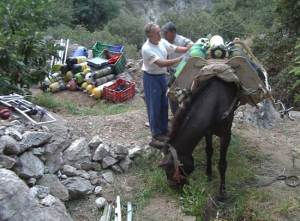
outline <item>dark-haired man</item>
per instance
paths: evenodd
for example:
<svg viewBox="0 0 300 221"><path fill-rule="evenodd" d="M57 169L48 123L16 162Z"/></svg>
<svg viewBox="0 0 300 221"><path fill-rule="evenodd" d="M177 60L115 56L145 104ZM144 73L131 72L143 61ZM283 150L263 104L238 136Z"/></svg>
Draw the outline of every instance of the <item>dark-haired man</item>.
<svg viewBox="0 0 300 221"><path fill-rule="evenodd" d="M166 24L162 26L162 32L163 38L165 38L168 42L177 46L190 48L193 44L193 41L181 35L177 34L176 25L172 22L167 22ZM174 74L176 70L177 64L174 64L168 68L168 71L170 75L169 85L172 84L172 83L174 79L173 74ZM178 104L173 101L170 101L170 105L171 111L174 115L175 114L178 108ZM173 52L168 55L168 59L174 59L180 57L182 54L175 52Z"/></svg>

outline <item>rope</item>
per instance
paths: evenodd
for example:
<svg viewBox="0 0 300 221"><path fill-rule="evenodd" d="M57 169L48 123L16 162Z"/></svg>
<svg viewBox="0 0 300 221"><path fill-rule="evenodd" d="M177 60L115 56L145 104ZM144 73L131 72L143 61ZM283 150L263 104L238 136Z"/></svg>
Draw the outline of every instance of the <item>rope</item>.
<svg viewBox="0 0 300 221"><path fill-rule="evenodd" d="M278 181L284 181L287 186L295 188L296 187L300 186L300 180L298 176L294 175L286 176L288 175L280 175L278 176L269 182L264 184L256 185L250 187L264 187L269 186L274 183Z"/></svg>

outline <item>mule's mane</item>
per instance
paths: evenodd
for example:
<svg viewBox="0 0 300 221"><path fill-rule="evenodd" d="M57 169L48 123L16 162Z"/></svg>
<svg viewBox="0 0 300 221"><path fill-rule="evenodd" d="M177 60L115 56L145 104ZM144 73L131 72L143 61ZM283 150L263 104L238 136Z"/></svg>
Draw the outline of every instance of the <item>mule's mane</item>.
<svg viewBox="0 0 300 221"><path fill-rule="evenodd" d="M185 99L181 108L179 108L174 117L172 121L172 126L171 131L169 136L170 140L173 140L177 135L181 125L183 124L185 119L187 115L191 109L193 105L193 104L200 94L210 85L212 81L216 79L216 77L214 77L204 82L194 91L187 97Z"/></svg>

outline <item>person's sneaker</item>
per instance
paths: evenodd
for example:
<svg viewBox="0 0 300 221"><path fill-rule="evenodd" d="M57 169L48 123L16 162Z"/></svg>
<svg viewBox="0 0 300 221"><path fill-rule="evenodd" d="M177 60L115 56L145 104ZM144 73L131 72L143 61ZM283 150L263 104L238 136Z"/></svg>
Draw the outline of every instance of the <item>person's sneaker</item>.
<svg viewBox="0 0 300 221"><path fill-rule="evenodd" d="M145 127L150 127L149 123L147 122L145 122Z"/></svg>
<svg viewBox="0 0 300 221"><path fill-rule="evenodd" d="M169 139L169 137L165 135L157 135L153 137L155 139L161 142L167 142Z"/></svg>

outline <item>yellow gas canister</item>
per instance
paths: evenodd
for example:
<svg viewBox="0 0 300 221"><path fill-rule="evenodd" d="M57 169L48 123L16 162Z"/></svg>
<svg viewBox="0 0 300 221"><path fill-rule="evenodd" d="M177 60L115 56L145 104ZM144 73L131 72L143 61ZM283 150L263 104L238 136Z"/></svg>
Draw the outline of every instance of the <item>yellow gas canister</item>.
<svg viewBox="0 0 300 221"><path fill-rule="evenodd" d="M91 84L89 84L86 88L86 92L89 94L91 94L93 89L95 88L95 86Z"/></svg>
<svg viewBox="0 0 300 221"><path fill-rule="evenodd" d="M109 86L113 84L114 82L115 81L112 81L108 82L99 86L94 88L92 91L92 92L91 96L97 99L101 98L102 96L103 90L105 86Z"/></svg>
<svg viewBox="0 0 300 221"><path fill-rule="evenodd" d="M102 94L102 90L98 87L97 87L93 89L92 92L91 96L95 98L96 99L97 99L101 98Z"/></svg>
<svg viewBox="0 0 300 221"><path fill-rule="evenodd" d="M65 74L64 79L65 80L63 81L68 82L73 78L73 73L70 71L69 71Z"/></svg>
<svg viewBox="0 0 300 221"><path fill-rule="evenodd" d="M91 72L91 69L88 67L84 69L83 72L85 74L86 76L86 74Z"/></svg>
<svg viewBox="0 0 300 221"><path fill-rule="evenodd" d="M88 85L88 83L87 82L83 82L81 86L82 89L86 89Z"/></svg>
<svg viewBox="0 0 300 221"><path fill-rule="evenodd" d="M59 82L53 82L55 83L51 83L49 86L49 90L53 93L57 92L61 89L60 88Z"/></svg>

